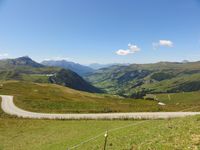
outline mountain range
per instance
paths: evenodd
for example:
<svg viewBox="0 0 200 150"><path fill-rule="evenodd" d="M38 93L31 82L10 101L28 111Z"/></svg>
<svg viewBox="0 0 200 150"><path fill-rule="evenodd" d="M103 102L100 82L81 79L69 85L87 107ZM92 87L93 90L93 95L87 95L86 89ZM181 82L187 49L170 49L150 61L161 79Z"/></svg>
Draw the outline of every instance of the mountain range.
<svg viewBox="0 0 200 150"><path fill-rule="evenodd" d="M105 93L135 98L143 98L146 94L155 93L172 93L185 92L196 91L200 90L200 61L194 62L190 62L186 61L182 62L162 62L147 64L133 64L127 65L121 64L117 64L96 70L89 68L89 67L71 62L63 61L51 61L40 63L38 63L26 56L27 57L21 57L14 59L8 59L0 60L0 77L2 81L7 80L18 80L35 82L40 83L52 83L61 85L69 87L78 90L97 93ZM77 70L78 73L74 72L74 70Z"/></svg>
<svg viewBox="0 0 200 150"><path fill-rule="evenodd" d="M52 83L61 85L69 87L75 89L90 92L101 92L99 89L93 86L86 81L76 73L68 69L66 69L59 67L51 67L38 63L34 61L30 58L26 56L25 57L21 57L14 59L8 59L0 60L0 77L2 81L7 80L18 80L35 82L42 83Z"/></svg>

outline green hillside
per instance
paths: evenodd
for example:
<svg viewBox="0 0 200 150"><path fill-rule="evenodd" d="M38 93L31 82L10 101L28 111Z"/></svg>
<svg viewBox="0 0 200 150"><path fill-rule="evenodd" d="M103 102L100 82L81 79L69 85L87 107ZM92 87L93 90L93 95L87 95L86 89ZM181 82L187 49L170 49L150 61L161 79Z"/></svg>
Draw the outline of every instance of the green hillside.
<svg viewBox="0 0 200 150"><path fill-rule="evenodd" d="M13 80L30 81L40 83L53 83L61 85L79 90L83 91L92 92L102 92L99 89L91 85L87 82L81 77L77 74L70 70L64 69L57 67L48 67L38 63L32 60L31 58L27 57L21 57L14 59L10 59L0 60L0 79L3 80Z"/></svg>
<svg viewBox="0 0 200 150"><path fill-rule="evenodd" d="M90 74L84 78L94 85L100 88L108 93L121 95L122 96L126 96L135 98L139 98L143 97L146 93L162 93L183 92L183 91L187 92L200 90L200 62L176 63L178 62L159 62L161 63L149 64L134 64L127 66L122 66L118 65L106 68L101 69L92 74Z"/></svg>

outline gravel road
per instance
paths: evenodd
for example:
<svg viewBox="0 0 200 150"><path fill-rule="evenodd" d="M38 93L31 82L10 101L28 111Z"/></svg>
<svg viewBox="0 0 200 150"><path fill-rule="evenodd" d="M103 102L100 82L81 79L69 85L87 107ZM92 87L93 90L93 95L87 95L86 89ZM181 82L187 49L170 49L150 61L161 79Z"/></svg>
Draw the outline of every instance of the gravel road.
<svg viewBox="0 0 200 150"><path fill-rule="evenodd" d="M3 111L8 114L13 115L20 117L26 118L47 119L163 119L172 118L189 116L196 115L200 114L200 112L143 112L119 113L103 113L79 114L70 113L66 114L61 114L43 113L39 113L27 111L19 108L13 103L13 96L4 95L0 95L2 97L2 101L1 106Z"/></svg>

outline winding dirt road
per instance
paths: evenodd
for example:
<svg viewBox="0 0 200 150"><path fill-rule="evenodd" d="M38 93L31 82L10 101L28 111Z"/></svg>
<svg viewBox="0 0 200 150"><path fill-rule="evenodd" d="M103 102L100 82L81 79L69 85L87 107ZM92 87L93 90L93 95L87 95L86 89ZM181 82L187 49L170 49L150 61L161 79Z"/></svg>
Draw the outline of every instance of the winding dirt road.
<svg viewBox="0 0 200 150"><path fill-rule="evenodd" d="M41 118L48 119L163 119L172 118L189 116L196 115L200 114L200 112L150 112L122 113L100 113L94 114L96 113L88 114L64 114L57 114L43 113L39 113L27 111L19 108L13 103L13 96L1 95L2 99L1 107L4 112L8 114L13 115L20 117L26 118L30 118L43 119Z"/></svg>

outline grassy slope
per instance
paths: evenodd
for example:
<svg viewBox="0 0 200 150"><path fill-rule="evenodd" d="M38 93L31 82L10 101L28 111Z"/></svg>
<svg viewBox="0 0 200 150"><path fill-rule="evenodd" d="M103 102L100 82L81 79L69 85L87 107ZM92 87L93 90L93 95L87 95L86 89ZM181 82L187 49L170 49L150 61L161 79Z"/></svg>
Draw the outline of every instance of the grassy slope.
<svg viewBox="0 0 200 150"><path fill-rule="evenodd" d="M88 139L106 131L109 130L108 145L107 149L112 150L134 150L138 149L143 150L149 149L156 150L164 150L179 149L184 150L189 149L198 150L200 147L200 117L198 116L179 119L167 120L158 120L136 121L131 120L111 121L105 121L85 120L79 121L45 120L22 119L16 118L11 118L3 114L0 109L0 150L39 150L66 150L67 147L73 146ZM77 150L98 150L102 149L104 141L103 133L99 138L90 142L84 144L77 148ZM117 130L111 130L117 128L118 128L126 126L126 128L122 128Z"/></svg>
<svg viewBox="0 0 200 150"><path fill-rule="evenodd" d="M84 113L93 112L120 112L141 111L159 111L160 108L157 104L157 102L145 100L141 100L127 99L107 95L93 94L85 92L82 92L56 85L50 84L38 84L29 82L23 82L11 81L9 82L5 82L1 88L0 86L0 94L7 94L14 95L14 101L16 105L27 110L39 112L55 112L59 113L74 112L86 112Z"/></svg>
<svg viewBox="0 0 200 150"><path fill-rule="evenodd" d="M22 74L21 77L22 81L34 82L39 83L49 83L49 77L45 75L38 75L32 74L26 75L28 74Z"/></svg>

